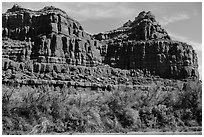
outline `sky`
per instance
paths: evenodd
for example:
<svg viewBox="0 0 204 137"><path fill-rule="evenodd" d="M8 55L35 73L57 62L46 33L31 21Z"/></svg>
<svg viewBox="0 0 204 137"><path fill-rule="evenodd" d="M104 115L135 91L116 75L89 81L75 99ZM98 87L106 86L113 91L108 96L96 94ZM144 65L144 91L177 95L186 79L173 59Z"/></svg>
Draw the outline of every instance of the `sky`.
<svg viewBox="0 0 204 137"><path fill-rule="evenodd" d="M37 2L2 2L2 13L6 12L7 9L12 7L16 3L24 8L28 8L33 10L37 10L41 9L46 6L54 6L63 10L71 17L76 20L80 22L84 29L86 31L93 34L106 31L115 29L121 26L129 20L133 21L136 16L142 11L151 11L156 17L156 19L161 25L168 33L172 39L180 41L185 42L192 45L196 51L198 55L199 69L200 77L202 77L202 2L94 2L41 2L43 3Z"/></svg>

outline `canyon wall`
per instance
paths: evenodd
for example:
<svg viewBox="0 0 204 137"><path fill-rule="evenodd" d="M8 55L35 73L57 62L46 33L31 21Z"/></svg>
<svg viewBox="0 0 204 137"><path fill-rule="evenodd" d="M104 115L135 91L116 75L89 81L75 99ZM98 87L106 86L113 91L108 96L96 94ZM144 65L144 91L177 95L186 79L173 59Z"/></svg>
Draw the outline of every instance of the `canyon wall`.
<svg viewBox="0 0 204 137"><path fill-rule="evenodd" d="M65 12L60 9L50 6L37 11L22 8L16 4L12 8L7 10L7 12L2 14L2 37L3 60L11 60L9 61L3 61L3 70L8 70L8 62L18 62L18 64L22 64L21 69L26 63L31 65L30 72L41 73L50 73L54 71L60 74L62 70L65 71L63 65L69 65L90 67L94 67L98 66L103 67L107 64L111 66L111 67L123 69L130 71L135 70L142 70L144 74L148 74L157 75L164 78L185 79L185 78L194 77L199 78L198 69L198 61L196 52L191 45L171 39L167 32L161 26L156 20L154 15L150 12L141 12L133 21L129 20L123 26L113 30L93 35L87 33L79 22L73 19Z"/></svg>
<svg viewBox="0 0 204 137"><path fill-rule="evenodd" d="M98 41L92 38L90 34L84 31L80 23L70 17L63 11L54 7L46 7L41 10L37 11L33 11L19 7L18 5L14 5L12 8L2 15L2 31L3 36L11 39L23 41L28 41L24 48L27 50L32 50L28 54L19 52L19 56L25 55L31 57L29 58L38 62L57 63L66 63L74 65L84 65L93 66L101 63L100 50L100 45ZM17 61L24 61L26 57L22 58L18 57Z"/></svg>
<svg viewBox="0 0 204 137"><path fill-rule="evenodd" d="M190 77L199 77L198 70L198 62L197 55L195 51L191 45L178 41L172 40L168 34L161 26L156 20L154 16L151 12L147 12L143 11L136 17L134 21L130 21L126 22L123 26L115 30L105 32L94 35L95 38L102 41L104 44L102 46L104 50L102 50L104 58L104 62L114 67L125 69L141 69L145 73L149 71L151 74L155 74L167 78L173 78L180 79Z"/></svg>

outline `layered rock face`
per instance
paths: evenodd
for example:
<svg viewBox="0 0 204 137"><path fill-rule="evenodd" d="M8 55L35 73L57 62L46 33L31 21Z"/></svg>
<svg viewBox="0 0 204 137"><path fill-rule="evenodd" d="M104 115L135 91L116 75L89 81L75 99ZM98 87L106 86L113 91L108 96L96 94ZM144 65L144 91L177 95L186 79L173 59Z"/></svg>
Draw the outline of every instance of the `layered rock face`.
<svg viewBox="0 0 204 137"><path fill-rule="evenodd" d="M106 63L112 67L128 70L129 76L137 76L137 72L143 71L142 74L143 76L151 74L158 75L165 78L170 78L181 79L191 77L198 77L198 72L197 55L191 45L177 41L173 41L165 30L156 21L154 16L149 12L142 12L136 17L134 21L128 21L121 27L115 30L97 34L93 36L84 31L80 23L70 17L63 11L54 7L46 7L38 11L34 11L22 8L15 4L12 8L2 15L2 30L3 40L2 38L3 59L2 63L3 70L22 71L26 70L30 73L43 74L47 74L56 73L62 75L69 75L65 74L69 65L91 67L90 70L95 66L104 67ZM109 71L105 69L104 74ZM111 73L107 73L108 76Z"/></svg>
<svg viewBox="0 0 204 137"><path fill-rule="evenodd" d="M26 46L32 49L30 56L30 59L37 62L50 63L56 63L63 64L65 63L75 65L85 65L93 66L97 64L100 64L101 60L100 53L100 45L98 41L93 39L91 35L84 31L80 23L75 20L71 18L63 11L54 7L46 7L41 10L37 11L33 11L19 7L18 5L14 5L11 9L8 9L8 11L2 15L2 21L3 33L2 31L3 37L24 41L27 41L28 45ZM19 61L24 61L22 60L16 60Z"/></svg>
<svg viewBox="0 0 204 137"><path fill-rule="evenodd" d="M169 78L175 78L177 79L191 77L197 77L199 76L198 72L197 55L191 45L177 41L173 41L165 30L156 21L154 15L150 14L152 13L143 11L136 17L134 21L130 21L126 22L123 26L115 30L97 34L95 38L100 40L105 43L102 47L102 51L104 58L104 62L114 67L125 69L142 69L146 73L150 73L158 75L162 77Z"/></svg>

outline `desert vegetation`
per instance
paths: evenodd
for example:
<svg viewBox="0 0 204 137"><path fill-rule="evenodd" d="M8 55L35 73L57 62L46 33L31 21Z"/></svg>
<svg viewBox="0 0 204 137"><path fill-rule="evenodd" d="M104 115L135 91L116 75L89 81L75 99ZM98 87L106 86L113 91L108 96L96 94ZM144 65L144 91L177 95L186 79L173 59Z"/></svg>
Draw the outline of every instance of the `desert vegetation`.
<svg viewBox="0 0 204 137"><path fill-rule="evenodd" d="M149 86L149 88L137 89L133 89L124 86L117 89L112 89L104 91L97 89L88 89L69 87L71 88L63 87L64 88L46 86L46 85L38 87L24 86L18 87L3 85L2 90L2 122L3 134L38 134L61 133L116 133L139 132L147 132L152 131L165 132L169 131L178 132L196 131L201 130L202 120L202 87L200 82L196 81L185 82L177 81L170 83L163 81L165 82L152 82Z"/></svg>

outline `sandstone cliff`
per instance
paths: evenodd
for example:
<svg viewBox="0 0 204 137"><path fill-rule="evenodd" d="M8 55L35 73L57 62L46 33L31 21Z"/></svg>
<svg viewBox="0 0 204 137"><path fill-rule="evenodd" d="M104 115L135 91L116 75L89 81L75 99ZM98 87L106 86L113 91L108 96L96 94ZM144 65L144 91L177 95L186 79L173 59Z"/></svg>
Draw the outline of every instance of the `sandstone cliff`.
<svg viewBox="0 0 204 137"><path fill-rule="evenodd" d="M158 75L164 78L170 78L181 79L191 77L199 77L198 71L197 56L192 46L181 42L171 40L170 36L167 33L156 20L152 13L143 11L132 21L128 21L121 27L115 30L104 32L93 36L84 31L84 30L80 23L73 19L65 12L52 6L44 7L43 9L36 11L22 8L15 4L12 8L7 10L7 12L2 14L3 56L3 69L7 70L10 62L17 62L20 64L22 69L25 64L30 64L28 69L30 72L43 73L50 73L54 71L60 74L65 65L73 65L90 67L107 64L115 68L125 69L131 72L138 69L143 71L144 75L148 74Z"/></svg>
<svg viewBox="0 0 204 137"><path fill-rule="evenodd" d="M54 7L46 7L38 11L34 11L22 8L15 4L13 7L3 14L2 63L2 134L42 134L53 134L106 133L114 133L124 134L140 132L157 132L191 133L200 134L202 130L202 82L199 81L197 69L198 67L196 54L191 45L180 42L171 40L167 33L156 21L153 15L149 12L143 12L133 21L128 21L121 27L115 30L93 36L85 32L79 22L71 18L63 11Z"/></svg>
<svg viewBox="0 0 204 137"><path fill-rule="evenodd" d="M104 62L114 67L125 69L142 69L145 73L149 71L154 74L167 78L175 78L177 79L190 77L194 76L199 77L198 71L197 56L192 46L182 42L177 41L173 41L165 30L159 24L152 13L143 11L136 17L134 21L130 21L126 22L123 26L115 30L105 32L94 35L96 39L103 41L106 44L103 44L102 52L105 59Z"/></svg>
<svg viewBox="0 0 204 137"><path fill-rule="evenodd" d="M84 31L80 23L70 17L63 11L59 9L52 6L44 8L38 11L34 11L22 8L16 4L12 8L7 10L2 16L3 37L11 38L16 40L27 41L26 47L33 50L27 55L24 54L24 56L28 56L33 60L38 62L51 63L66 63L74 65L95 65L101 62L100 53L100 46L97 41L93 39L91 35ZM16 61L24 61L24 59L17 59ZM20 57L23 53L19 53L18 58L22 58Z"/></svg>

